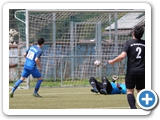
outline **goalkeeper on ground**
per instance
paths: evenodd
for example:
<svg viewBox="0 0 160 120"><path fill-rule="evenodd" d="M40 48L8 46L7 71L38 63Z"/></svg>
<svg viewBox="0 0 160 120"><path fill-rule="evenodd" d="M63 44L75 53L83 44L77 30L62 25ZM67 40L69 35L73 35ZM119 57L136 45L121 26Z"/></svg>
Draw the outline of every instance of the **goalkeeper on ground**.
<svg viewBox="0 0 160 120"><path fill-rule="evenodd" d="M94 77L91 77L89 80L90 85L92 86L91 92L99 93L98 92L101 94L105 94L103 95L110 94L126 94L126 85L123 83L118 83L114 82L119 78L116 76L111 77L113 78L112 82L109 81L106 77L102 77L102 82L97 81Z"/></svg>

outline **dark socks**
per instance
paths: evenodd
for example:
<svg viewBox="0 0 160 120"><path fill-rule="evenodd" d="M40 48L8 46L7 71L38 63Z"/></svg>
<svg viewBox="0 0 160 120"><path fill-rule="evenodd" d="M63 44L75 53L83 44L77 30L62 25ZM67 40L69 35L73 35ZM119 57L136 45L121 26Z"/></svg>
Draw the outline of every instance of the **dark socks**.
<svg viewBox="0 0 160 120"><path fill-rule="evenodd" d="M135 98L133 94L127 94L128 103L129 103L131 109L137 109L136 106L135 102Z"/></svg>
<svg viewBox="0 0 160 120"><path fill-rule="evenodd" d="M20 79L15 83L15 84L13 88L12 87L12 92L14 92L23 81Z"/></svg>
<svg viewBox="0 0 160 120"><path fill-rule="evenodd" d="M38 80L36 86L35 85L35 89L34 93L37 93L43 80Z"/></svg>
<svg viewBox="0 0 160 120"><path fill-rule="evenodd" d="M95 89L97 89L96 85L95 81L96 83L96 79L93 77L92 76L89 80L90 85Z"/></svg>
<svg viewBox="0 0 160 120"><path fill-rule="evenodd" d="M97 89L95 82L91 82L91 86L95 89Z"/></svg>
<svg viewBox="0 0 160 120"><path fill-rule="evenodd" d="M104 77L103 76L102 81L103 89L105 89L106 91L108 80Z"/></svg>
<svg viewBox="0 0 160 120"><path fill-rule="evenodd" d="M107 88L106 85L107 87L107 82L104 82L103 85L103 89L107 90L105 89Z"/></svg>

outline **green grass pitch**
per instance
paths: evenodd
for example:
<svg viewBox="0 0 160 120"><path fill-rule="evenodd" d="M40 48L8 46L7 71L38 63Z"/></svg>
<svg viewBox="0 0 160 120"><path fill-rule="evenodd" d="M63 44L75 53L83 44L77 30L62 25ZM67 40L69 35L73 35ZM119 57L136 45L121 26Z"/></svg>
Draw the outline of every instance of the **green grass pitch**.
<svg viewBox="0 0 160 120"><path fill-rule="evenodd" d="M59 87L49 88L41 87L39 91L39 94L43 96L42 98L37 98L32 96L32 94L34 90L34 88L26 89L18 89L15 91L14 96L13 98L9 98L9 109L130 109L128 104L126 94L103 95L90 92L91 87Z"/></svg>

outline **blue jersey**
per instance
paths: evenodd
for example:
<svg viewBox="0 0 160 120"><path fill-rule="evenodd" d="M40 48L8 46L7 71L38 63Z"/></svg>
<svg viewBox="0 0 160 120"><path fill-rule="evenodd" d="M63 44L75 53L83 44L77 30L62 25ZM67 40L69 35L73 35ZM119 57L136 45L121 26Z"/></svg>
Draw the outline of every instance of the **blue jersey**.
<svg viewBox="0 0 160 120"><path fill-rule="evenodd" d="M121 83L119 84L122 89L120 90L122 94L126 94L126 85Z"/></svg>
<svg viewBox="0 0 160 120"><path fill-rule="evenodd" d="M112 90L110 94L120 94L121 92L117 86L114 82L110 82L112 87Z"/></svg>
<svg viewBox="0 0 160 120"><path fill-rule="evenodd" d="M36 64L35 60L36 56L37 58L41 58L40 57L42 54L42 49L36 45L35 45L31 47L25 52L27 53L26 60L24 66L25 69L34 70L36 68Z"/></svg>
<svg viewBox="0 0 160 120"><path fill-rule="evenodd" d="M120 93L125 94L126 94L126 85L121 83L118 83L119 85L122 89L120 91L119 89L116 84L117 83L111 82L112 88L112 90L110 94L122 94Z"/></svg>

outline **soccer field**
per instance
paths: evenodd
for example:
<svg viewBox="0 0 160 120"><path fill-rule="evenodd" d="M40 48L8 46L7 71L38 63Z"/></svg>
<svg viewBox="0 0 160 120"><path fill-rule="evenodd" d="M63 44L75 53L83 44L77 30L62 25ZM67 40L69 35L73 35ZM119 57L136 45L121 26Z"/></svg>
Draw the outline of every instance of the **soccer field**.
<svg viewBox="0 0 160 120"><path fill-rule="evenodd" d="M105 95L98 94L90 92L91 87L59 87L55 88L42 88L39 90L39 94L43 96L42 98L37 98L32 96L32 94L34 90L34 88L28 89L17 89L17 90L14 95L14 98L9 98L9 109L130 109L128 104L127 99L125 94Z"/></svg>

